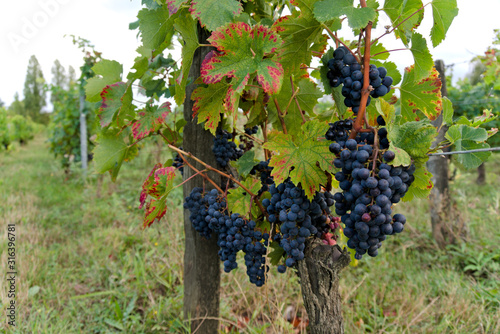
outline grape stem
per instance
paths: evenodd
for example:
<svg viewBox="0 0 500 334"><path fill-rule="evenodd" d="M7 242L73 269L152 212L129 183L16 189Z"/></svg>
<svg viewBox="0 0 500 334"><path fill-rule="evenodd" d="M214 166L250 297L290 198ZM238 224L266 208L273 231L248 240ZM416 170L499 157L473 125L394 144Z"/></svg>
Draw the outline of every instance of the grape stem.
<svg viewBox="0 0 500 334"><path fill-rule="evenodd" d="M303 125L306 121L305 116L301 108L300 107L299 100L298 102L297 96L296 96L300 88L301 87L297 87L297 89L298 90L295 90L293 80L291 75L290 77L291 87L292 91L296 91L293 93L292 97L295 101L298 109L301 115L302 119L302 123ZM290 104L291 100L289 103ZM288 110L288 105L287 108Z"/></svg>
<svg viewBox="0 0 500 334"><path fill-rule="evenodd" d="M354 139L359 131L363 128L364 124L366 107L369 95L370 95L369 79L370 61L371 38L372 22L370 21L364 30L365 34L365 47L363 61L363 86L361 92L361 99L358 114L349 138ZM366 0L360 0L361 7L366 7Z"/></svg>
<svg viewBox="0 0 500 334"><path fill-rule="evenodd" d="M182 156L185 155L191 158L199 163L204 166L207 170L215 172L229 179L238 185L248 193L252 198L264 215L268 216L266 211L258 200L256 194L255 194L238 180L231 175L223 172L207 164L190 153L182 150L173 145L169 144L168 143L168 147L173 150L180 154L181 158L186 162L186 164L196 172L198 172L198 170L188 163L186 159ZM215 186L221 193L225 193L209 178L204 174L201 175L205 178Z"/></svg>
<svg viewBox="0 0 500 334"><path fill-rule="evenodd" d="M327 31L331 38L335 40L337 43L337 47L338 45L339 44L341 44L357 59L355 60L359 62L359 60L355 53L343 42L328 28L329 27L324 24L322 24L323 28ZM365 2L365 6L366 8L366 4Z"/></svg>
<svg viewBox="0 0 500 334"><path fill-rule="evenodd" d="M372 176L375 176L376 166L378 156L379 152L379 139L378 132L375 128L374 131L374 146L373 144L374 149L373 153L373 157L372 162L373 160L372 172Z"/></svg>
<svg viewBox="0 0 500 334"><path fill-rule="evenodd" d="M277 110L278 117L281 123L283 130L284 134L287 134L287 131L286 126L284 120L282 116L282 113L277 100L275 96L273 100Z"/></svg>

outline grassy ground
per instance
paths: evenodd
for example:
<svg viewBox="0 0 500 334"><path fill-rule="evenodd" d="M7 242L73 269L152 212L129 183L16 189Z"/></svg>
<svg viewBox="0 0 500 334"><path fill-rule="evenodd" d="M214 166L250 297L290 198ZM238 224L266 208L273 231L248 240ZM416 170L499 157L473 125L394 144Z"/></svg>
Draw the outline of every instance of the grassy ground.
<svg viewBox="0 0 500 334"><path fill-rule="evenodd" d="M25 146L0 155L0 219L2 231L0 235L0 276L5 278L7 259L7 224L16 222L17 280L17 325L14 331L1 320L0 331L11 333L180 333L187 325L182 319L182 278L183 238L181 209L182 195L178 190L170 199L170 210L166 220L146 230L141 229L140 222L142 213L137 207L141 182L153 164L154 148L149 148L136 160L124 166L117 184L112 184L107 175L103 178L91 174L87 183L81 182L76 168L66 176L50 153L42 136ZM441 252L432 241L426 201L398 206L397 211L407 214L408 222L405 232L384 242L384 247L377 258L364 260L356 267L351 267L344 271L341 284L347 333L500 333L500 156L487 165L488 184L479 188L475 183L475 174L458 171L453 182L453 193L460 216L469 228L468 241ZM287 308L303 317L304 311L297 279L291 271L281 276L272 269L270 281L264 288L256 288L249 283L243 269L223 275L221 303L221 322L226 333L232 325L249 321L242 333L292 333L300 331L285 320L283 314ZM2 318L8 301L6 281L2 279L0 285Z"/></svg>

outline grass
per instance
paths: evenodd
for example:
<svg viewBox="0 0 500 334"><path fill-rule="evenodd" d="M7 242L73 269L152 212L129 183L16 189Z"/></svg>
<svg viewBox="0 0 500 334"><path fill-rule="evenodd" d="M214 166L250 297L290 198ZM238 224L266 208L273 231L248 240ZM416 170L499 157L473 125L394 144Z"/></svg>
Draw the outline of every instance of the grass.
<svg viewBox="0 0 500 334"><path fill-rule="evenodd" d="M141 229L142 211L137 209L140 185L153 164L154 148L147 146L136 160L124 165L116 184L112 184L107 176L90 175L84 184L76 166L67 176L50 153L42 135L28 145L0 155L0 218L3 230L0 234L0 275L5 278L7 258L6 224L16 222L17 310L17 325L14 330L2 321L0 329L3 333L181 333L189 324L182 319L183 280L183 263L182 194L179 187L170 197L169 212L166 219L146 230ZM469 229L467 241L446 250L439 250L432 239L426 200L400 205L396 210L408 216L406 232L385 241L378 258L362 260L359 265L345 270L341 281L346 333L500 333L500 159L495 156L488 166L488 185L476 186L474 172L458 171L451 186L457 210ZM306 318L297 277L291 271L279 276L274 268L266 288L257 288L249 283L243 270L239 269L223 276L221 295L221 327L225 333L243 323L242 333L295 333L301 331L283 318L285 312L297 313L302 319ZM0 280L1 307L4 315L8 302L6 280Z"/></svg>

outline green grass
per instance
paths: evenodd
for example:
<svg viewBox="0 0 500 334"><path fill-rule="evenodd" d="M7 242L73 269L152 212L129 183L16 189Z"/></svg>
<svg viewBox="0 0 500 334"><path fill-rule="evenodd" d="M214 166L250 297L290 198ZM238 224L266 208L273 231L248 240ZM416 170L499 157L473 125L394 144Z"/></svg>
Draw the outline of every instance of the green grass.
<svg viewBox="0 0 500 334"><path fill-rule="evenodd" d="M17 325L14 331L2 321L0 332L13 333L179 333L188 325L182 318L183 235L180 187L172 193L169 205L170 211L166 219L145 230L141 228L142 211L137 208L141 183L153 165L154 145L146 146L137 159L124 165L116 184L111 183L108 176L90 175L84 184L76 166L67 176L49 152L43 137L39 136L28 145L0 155L0 220L4 230L0 234L0 276L5 277L7 256L6 223L17 223ZM386 240L378 258L363 259L357 267L350 267L343 272L341 282L346 333L500 333L500 327L500 157L496 157L487 165L488 183L484 186L475 185L475 172L458 171L452 183L456 212L469 228L467 242L440 251L432 239L426 201L399 205L395 211L407 214L408 222L404 233ZM273 268L270 279L264 288L257 288L248 282L240 259L240 269L223 275L221 302L221 328L248 321L245 333L296 333L282 315L290 306L302 318L306 317L297 277L291 271L279 276ZM5 281L1 279L0 290L2 315L8 303ZM165 159L169 153L162 152Z"/></svg>

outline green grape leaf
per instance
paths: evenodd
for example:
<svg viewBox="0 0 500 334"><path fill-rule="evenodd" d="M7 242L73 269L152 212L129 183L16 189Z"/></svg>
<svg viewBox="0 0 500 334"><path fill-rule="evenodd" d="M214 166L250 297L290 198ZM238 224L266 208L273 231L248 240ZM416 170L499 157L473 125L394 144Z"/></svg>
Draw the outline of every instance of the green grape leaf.
<svg viewBox="0 0 500 334"><path fill-rule="evenodd" d="M223 54L211 52L203 62L201 69L201 75L204 83L209 84L220 82L224 77L233 78L233 87L236 92L241 93L248 82L251 74L257 72L257 80L265 92L272 94L279 92L283 78L283 69L281 64L267 57L276 51L281 44L281 38L265 26L257 25L252 28L247 24L242 22L229 24L214 31L208 41Z"/></svg>
<svg viewBox="0 0 500 334"><path fill-rule="evenodd" d="M453 123L453 113L454 115L453 105L451 101L446 97L443 96L443 122L449 126L451 126Z"/></svg>
<svg viewBox="0 0 500 334"><path fill-rule="evenodd" d="M437 130L430 124L420 121L418 122L409 122L398 125L394 125L388 135L388 139L393 146L400 148L407 152L417 163L422 163L428 160L427 154L431 146L434 139L437 135Z"/></svg>
<svg viewBox="0 0 500 334"><path fill-rule="evenodd" d="M194 102L193 108L194 116L198 116L198 124L205 122L205 129L210 130L214 136L220 120L220 115L224 110L224 102L230 86L223 81L205 87L201 85L196 88L193 92L191 98Z"/></svg>
<svg viewBox="0 0 500 334"><path fill-rule="evenodd" d="M398 27L395 31L395 36L401 39L405 45L408 45L409 38L411 37L413 30L419 26L423 19L424 13L422 0L385 0L383 9L390 19L393 27Z"/></svg>
<svg viewBox="0 0 500 334"><path fill-rule="evenodd" d="M174 33L173 25L174 21L174 17L169 15L168 9L164 6L159 7L159 8L152 10L145 8L139 11L138 15L142 41L144 46L149 49L157 51L165 49L169 44Z"/></svg>
<svg viewBox="0 0 500 334"><path fill-rule="evenodd" d="M134 152L125 142L124 139L125 135L117 130L109 130L105 131L103 130L97 137L97 144L93 151L94 168L96 173L102 174L108 171L110 172L113 182L115 181L124 160L128 160Z"/></svg>
<svg viewBox="0 0 500 334"><path fill-rule="evenodd" d="M132 134L135 140L140 140L159 130L162 125L165 124L167 116L171 111L170 106L170 102L166 102L159 107L156 105L147 105L144 110L138 112L139 119L135 121L132 125Z"/></svg>
<svg viewBox="0 0 500 334"><path fill-rule="evenodd" d="M458 124L462 124L467 125L473 127L478 127L482 125L491 121L495 120L497 117L492 111L493 110L486 109L484 111L483 109L483 114L479 116L477 116L472 120L468 120L465 116L461 116L455 123Z"/></svg>
<svg viewBox="0 0 500 334"><path fill-rule="evenodd" d="M192 0L190 10L192 16L199 19L201 25L211 31L213 31L233 21L234 17L238 16L242 12L243 8L241 3L235 0Z"/></svg>
<svg viewBox="0 0 500 334"><path fill-rule="evenodd" d="M370 48L370 52L371 56L370 60L375 59L382 60L386 60L389 56L390 54L384 46L378 40L373 44L371 44ZM364 54L364 47L362 47L362 54Z"/></svg>
<svg viewBox="0 0 500 334"><path fill-rule="evenodd" d="M395 117L395 109L394 105L390 104L384 100L382 99L377 99L376 103L375 104L376 109L379 115L381 115L384 119L389 132L390 132L394 123Z"/></svg>
<svg viewBox="0 0 500 334"><path fill-rule="evenodd" d="M482 143L488 139L488 134L485 128L476 128L462 124L458 125L454 125L449 128L445 136L450 142L454 144L457 151L464 151L483 148L489 148L489 144ZM475 153L460 154L455 159L467 169L476 168L490 157L491 152L477 152Z"/></svg>
<svg viewBox="0 0 500 334"><path fill-rule="evenodd" d="M431 120L435 120L440 114L442 110L441 83L437 70L434 68L431 72L431 76L419 81L415 79L415 71L413 66L405 69L405 72L402 84L400 88L401 94L401 116L407 121L420 120L416 113L419 109L428 118Z"/></svg>
<svg viewBox="0 0 500 334"><path fill-rule="evenodd" d="M318 49L318 45L322 45L324 40L323 33L323 26L307 11L306 7L302 7L300 13L298 10L291 15L282 17L275 22L272 29L277 32L283 40L283 43L279 49L279 61L283 66L286 72L290 73L294 71L299 70L301 65L310 63L313 55L313 51Z"/></svg>
<svg viewBox="0 0 500 334"><path fill-rule="evenodd" d="M377 13L374 9L369 7L361 8L357 8L353 6L353 0L323 0L315 3L313 12L316 19L320 22L324 23L338 18L343 15L347 17L349 26L353 29L360 29L366 27L370 21L374 21L377 17Z"/></svg>
<svg viewBox="0 0 500 334"><path fill-rule="evenodd" d="M252 202L252 198L250 194L245 190L241 187L228 190L227 201L229 211L233 213L238 213L244 216L248 216L251 210ZM260 180L250 177L241 183L254 194L257 194L261 187Z"/></svg>
<svg viewBox="0 0 500 334"><path fill-rule="evenodd" d="M182 5L188 2L188 0L166 0L166 4L170 15L176 14Z"/></svg>
<svg viewBox="0 0 500 334"><path fill-rule="evenodd" d="M417 187L414 187L412 184L408 190L404 197L402 199L403 202L410 202L418 198L423 199L427 198L430 194L432 187L429 189L425 189Z"/></svg>
<svg viewBox="0 0 500 334"><path fill-rule="evenodd" d="M433 24L430 35L433 46L434 48L438 45L443 41L448 30L454 19L458 14L457 1L455 0L433 0L431 4L433 12Z"/></svg>
<svg viewBox="0 0 500 334"><path fill-rule="evenodd" d="M298 88L298 93L295 95L299 104L301 110L299 109L295 100L290 98L293 96L292 88L290 80L285 80L280 93L275 97L281 109L282 113L286 113L284 120L289 133L294 134L299 131L303 120L301 115L301 111L307 115L312 115L314 107L317 103L318 98L322 97L323 94L320 92L315 83L308 79L304 78L297 82L294 82L294 87L296 91ZM277 115L276 105L271 103L267 106L269 110ZM274 126L281 129L281 123L277 121Z"/></svg>
<svg viewBox="0 0 500 334"><path fill-rule="evenodd" d="M101 93L103 89L107 86L115 83L121 81L121 78L123 70L123 66L116 61L114 61L103 59L91 68L96 76L88 80L85 86L86 96L87 101L92 102L101 102Z"/></svg>
<svg viewBox="0 0 500 334"><path fill-rule="evenodd" d="M189 71L192 64L194 54L199 45L198 43L197 24L189 15L181 15L175 20L174 27L181 35L183 40L182 47L182 62L178 77L175 79L178 86L175 95L175 100L178 105L183 104L186 94L185 90L188 80Z"/></svg>
<svg viewBox="0 0 500 334"><path fill-rule="evenodd" d="M411 47L410 49L414 58L415 63L414 68L414 76L413 80L418 81L428 77L430 73L433 68L434 63L431 55L427 46L427 42L422 36L422 35L417 33L413 33L411 40Z"/></svg>
<svg viewBox="0 0 500 334"><path fill-rule="evenodd" d="M426 164L416 164L416 169L413 175L415 179L411 185L411 187L416 187L425 190L429 191L431 190L433 186L432 180L432 175L427 169L425 165Z"/></svg>
<svg viewBox="0 0 500 334"><path fill-rule="evenodd" d="M270 263L275 266L277 266L282 260L283 256L285 253L284 249L280 246L278 242L272 242L270 246L273 250L267 255L270 260Z"/></svg>
<svg viewBox="0 0 500 334"><path fill-rule="evenodd" d="M394 146L394 145L391 141L389 148L389 150L394 152L395 154L395 158L388 164L395 166L409 166L411 163L411 158L409 154L404 150L398 147Z"/></svg>
<svg viewBox="0 0 500 334"><path fill-rule="evenodd" d="M273 167L272 176L277 184L282 183L289 177L294 184L298 185L300 183L306 194L309 199L313 198L316 191L320 190L320 185L326 185L328 181L325 171L333 172L332 155L328 148L329 142L325 140L318 140L323 137L328 129L328 124L314 120L302 124L301 132L294 136L289 134L279 133L273 136L264 146L264 148L271 150L274 154L270 161L269 166Z"/></svg>
<svg viewBox="0 0 500 334"><path fill-rule="evenodd" d="M135 72L131 71L128 73L127 78L129 80L136 80L142 78L147 71L149 66L149 61L148 54L151 54L151 50L148 49L143 46L140 46L137 50L137 51L140 55L134 59L134 64L131 69L136 71Z"/></svg>
<svg viewBox="0 0 500 334"><path fill-rule="evenodd" d="M239 159L235 161L231 161L230 164L234 167L235 167L238 172L238 174L244 178L246 178L249 174L255 165L259 162L255 157L255 152L252 150L250 150L245 153Z"/></svg>

